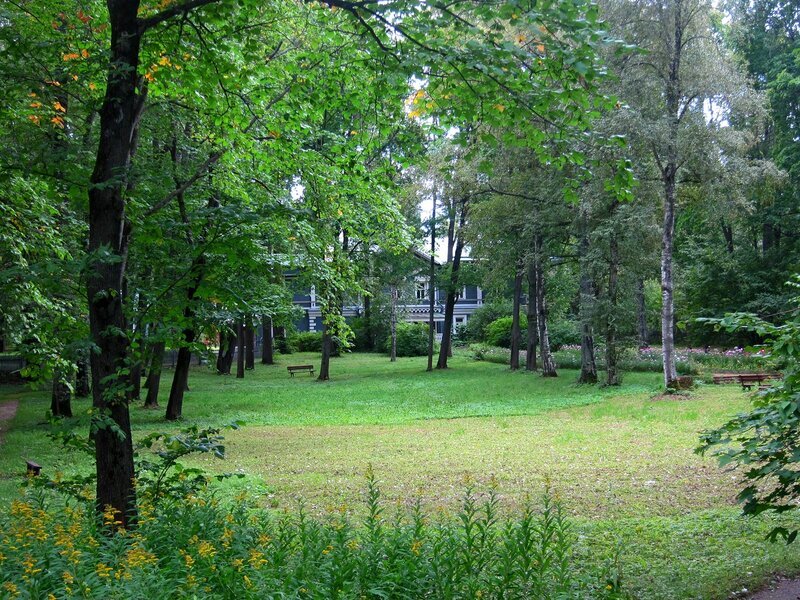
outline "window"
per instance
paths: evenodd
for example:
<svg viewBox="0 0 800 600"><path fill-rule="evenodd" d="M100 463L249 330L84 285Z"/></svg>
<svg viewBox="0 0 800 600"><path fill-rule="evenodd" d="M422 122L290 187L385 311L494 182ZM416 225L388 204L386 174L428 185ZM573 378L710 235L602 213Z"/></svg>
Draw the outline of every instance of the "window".
<svg viewBox="0 0 800 600"><path fill-rule="evenodd" d="M416 300L424 300L428 298L428 286L426 282L416 282Z"/></svg>

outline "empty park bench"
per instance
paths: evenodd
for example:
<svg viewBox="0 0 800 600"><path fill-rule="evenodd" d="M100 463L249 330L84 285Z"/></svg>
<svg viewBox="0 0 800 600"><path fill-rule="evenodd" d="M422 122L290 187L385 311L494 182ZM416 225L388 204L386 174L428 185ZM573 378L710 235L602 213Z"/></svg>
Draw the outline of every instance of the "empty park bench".
<svg viewBox="0 0 800 600"><path fill-rule="evenodd" d="M300 372L308 371L310 376L314 375L314 365L297 365L295 366L287 366L287 369L291 377L294 377L295 373Z"/></svg>
<svg viewBox="0 0 800 600"><path fill-rule="evenodd" d="M781 377L777 374L771 373L720 373L712 375L714 384L739 383L743 390L749 390L757 384L760 388L762 383L770 379L775 379Z"/></svg>

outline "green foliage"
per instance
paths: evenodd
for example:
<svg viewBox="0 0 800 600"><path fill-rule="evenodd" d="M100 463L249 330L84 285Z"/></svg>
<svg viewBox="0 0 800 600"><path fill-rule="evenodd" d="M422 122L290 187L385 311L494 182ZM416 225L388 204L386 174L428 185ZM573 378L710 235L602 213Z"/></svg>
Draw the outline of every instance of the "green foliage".
<svg viewBox="0 0 800 600"><path fill-rule="evenodd" d="M552 350L557 350L566 345L577 345L581 344L580 326L578 322L565 319L553 319L548 322L548 330L550 343Z"/></svg>
<svg viewBox="0 0 800 600"><path fill-rule="evenodd" d="M482 342L486 341L486 329L490 323L500 318L511 315L512 311L512 306L510 301L504 300L494 300L484 304L476 310L469 318L466 324L464 334L464 341L469 342Z"/></svg>
<svg viewBox="0 0 800 600"><path fill-rule="evenodd" d="M396 352L398 357L426 356L428 351L428 325L421 323L417 323L399 322L396 327ZM389 353L391 344L391 338L389 335L384 342L384 351Z"/></svg>
<svg viewBox="0 0 800 600"><path fill-rule="evenodd" d="M322 332L309 332L300 332L292 334L290 342L293 348L300 352L321 352L322 348Z"/></svg>
<svg viewBox="0 0 800 600"><path fill-rule="evenodd" d="M113 513L104 515L104 523L98 524L91 511L62 506L40 491L12 503L11 510L0 515L0 550L4 554L0 582L5 596L45 597L49 594L95 598L140 597L216 597L259 598L277 595L287 598L433 598L606 599L623 598L618 571L585 566L575 562L576 534L563 506L546 490L539 504L528 501L517 517L500 518L500 496L494 484L484 493L467 482L459 511L452 517L431 518L412 500L410 513L387 518L376 478L370 469L367 476L366 515L361 521L351 520L345 507L319 519L308 516L302 504L292 513L269 513L257 508L242 494L232 503L223 503L209 493L188 493L177 502L153 505L145 499L140 508L140 520L135 536L116 531Z"/></svg>
<svg viewBox="0 0 800 600"><path fill-rule="evenodd" d="M492 363L508 365L510 360L510 351L508 348L495 346L481 343L469 344L468 349L474 359L480 361L492 362Z"/></svg>
<svg viewBox="0 0 800 600"><path fill-rule="evenodd" d="M509 348L511 344L511 336L513 317L507 316L495 320L488 324L485 330L485 340L488 345Z"/></svg>
<svg viewBox="0 0 800 600"><path fill-rule="evenodd" d="M800 431L800 319L796 316L782 325L772 324L752 314L734 313L720 319L705 319L716 327L734 331L752 331L765 339L764 346L771 360L779 362L783 368L784 379L754 396L751 412L740 414L718 428L702 432L698 453L711 453L719 459L720 464L741 468L748 484L737 495L745 514L757 515L767 511L781 513L797 509L797 501L800 497L800 453L797 442ZM799 530L778 526L770 534L771 540L782 536L788 543L795 540ZM800 287L799 279L795 279L794 288Z"/></svg>

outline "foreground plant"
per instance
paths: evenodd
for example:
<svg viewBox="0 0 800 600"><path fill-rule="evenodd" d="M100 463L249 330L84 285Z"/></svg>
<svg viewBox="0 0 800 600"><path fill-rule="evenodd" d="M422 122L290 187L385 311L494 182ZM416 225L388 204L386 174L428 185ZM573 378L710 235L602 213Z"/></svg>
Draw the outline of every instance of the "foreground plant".
<svg viewBox="0 0 800 600"><path fill-rule="evenodd" d="M772 324L752 314L731 314L722 319L706 321L732 332L741 331L755 332L764 339L765 358L781 367L784 375L782 380L756 395L750 412L738 415L717 429L701 432L701 444L697 450L701 454L708 452L717 457L721 465L742 468L748 483L737 496L746 515L756 515L769 511L780 513L797 509L797 501L800 497L800 374L800 317L796 316L782 325ZM781 536L790 544L798 536L798 530L776 525L768 536L772 541ZM796 278L793 287L800 287Z"/></svg>
<svg viewBox="0 0 800 600"><path fill-rule="evenodd" d="M371 471L367 472L366 517L352 522L345 507L331 511L325 518L310 517L301 504L296 511L268 512L255 508L245 492L225 503L207 490L186 495L182 502L140 503L138 527L133 531L117 528L112 510L103 524L96 521L90 505L64 506L45 490L31 488L23 499L13 502L10 512L0 516L0 593L2 597L58 598L79 595L89 598L154 597L303 598L621 598L619 576L578 568L573 561L574 534L559 502L547 491L538 506L529 503L517 517L505 519L498 517L499 497L493 485L482 495L468 482L460 511L453 515L425 516L416 501L409 512L402 509L391 519L385 517L379 488Z"/></svg>

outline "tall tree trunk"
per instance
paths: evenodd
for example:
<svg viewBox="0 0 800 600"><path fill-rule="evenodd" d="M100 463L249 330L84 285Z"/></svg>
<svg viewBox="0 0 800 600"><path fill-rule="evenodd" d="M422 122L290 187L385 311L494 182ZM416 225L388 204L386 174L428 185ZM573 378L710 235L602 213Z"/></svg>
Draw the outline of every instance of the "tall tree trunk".
<svg viewBox="0 0 800 600"><path fill-rule="evenodd" d="M218 349L216 361L216 369L218 374L224 374L224 363L225 349L227 337L221 330L218 334Z"/></svg>
<svg viewBox="0 0 800 600"><path fill-rule="evenodd" d="M84 398L89 396L91 392L90 383L90 369L88 351L82 350L79 354L77 362L77 370L75 392L76 397L80 398Z"/></svg>
<svg viewBox="0 0 800 600"><path fill-rule="evenodd" d="M252 316L248 318L245 330L246 348L246 361L245 368L253 371L255 363L255 328Z"/></svg>
<svg viewBox="0 0 800 600"><path fill-rule="evenodd" d="M245 355L246 351L245 346L245 331L243 319L239 319L237 326L237 366L236 377L237 379L245 377Z"/></svg>
<svg viewBox="0 0 800 600"><path fill-rule="evenodd" d="M372 311L371 298L369 294L365 294L363 302L364 314L365 347L365 351L373 351L375 348L375 340L373 339L372 322Z"/></svg>
<svg viewBox="0 0 800 600"><path fill-rule="evenodd" d="M194 276L186 292L186 305L183 312L183 320L187 324L182 332L183 339L179 350L165 416L167 420L176 420L182 417L182 407L185 391L188 391L188 379L191 362L191 346L196 338L196 332L193 324L195 315L194 303L196 294L205 275L206 257L201 252L193 261L191 271ZM179 194L178 201L183 201Z"/></svg>
<svg viewBox="0 0 800 600"><path fill-rule="evenodd" d="M592 281L589 271L589 244L587 207L582 205L580 218L581 236L579 245L580 263L580 290L579 307L581 332L581 367L578 382L584 384L593 384L598 381L596 365L592 323L594 318L594 297Z"/></svg>
<svg viewBox="0 0 800 600"><path fill-rule="evenodd" d="M668 121L668 134L666 155L661 171L664 190L664 215L662 237L661 277L662 299L662 352L664 383L666 388L674 388L677 378L674 336L674 311L673 252L676 211L676 187L678 167L678 141L680 121L682 115L680 103L681 95L681 85L680 72L682 55L684 26L682 0L676 0L674 7L673 39L670 45L672 53L666 84L665 97Z"/></svg>
<svg viewBox="0 0 800 600"><path fill-rule="evenodd" d="M725 242L727 252L732 255L734 252L734 246L733 231L732 226L728 225L723 222L721 226L723 235Z"/></svg>
<svg viewBox="0 0 800 600"><path fill-rule="evenodd" d="M125 217L125 201L123 197L137 125L143 105L143 97L137 94L137 75L141 34L137 16L139 1L107 0L111 30L109 65L105 96L100 112L99 145L88 191L89 203L89 255L92 259L87 284L91 337L98 351L91 353L93 405L99 415L115 424L96 428L93 435L96 461L96 510L101 513L110 507L123 528L135 524L137 512L131 428L126 388L120 381L120 373L127 369L128 339L125 330L123 287L130 227Z"/></svg>
<svg viewBox="0 0 800 600"><path fill-rule="evenodd" d="M537 295L536 286L536 273L534 261L529 259L527 269L528 292L526 317L527 331L526 360L526 371L533 371L537 370L537 364L536 351L538 343Z"/></svg>
<svg viewBox="0 0 800 600"><path fill-rule="evenodd" d="M510 364L510 370L518 370L520 366L519 359L521 347L520 314L520 302L522 291L522 283L524 270L519 266L514 278L512 318Z"/></svg>
<svg viewBox="0 0 800 600"><path fill-rule="evenodd" d="M637 331L638 343L640 348L648 346L649 334L647 322L647 311L645 294L644 281L641 277L636 282L635 295L637 318Z"/></svg>
<svg viewBox="0 0 800 600"><path fill-rule="evenodd" d="M547 309L542 259L543 257L543 244L541 235L535 236L535 248L536 258L535 271L537 300L539 339L542 368L542 376L547 377L557 377L556 366L550 348L549 337L547 323Z"/></svg>
<svg viewBox="0 0 800 600"><path fill-rule="evenodd" d="M73 415L71 408L71 397L72 393L69 383L69 372L61 368L57 368L54 373L53 380L51 400L50 413L56 417L72 417Z"/></svg>
<svg viewBox="0 0 800 600"><path fill-rule="evenodd" d="M285 327L281 326L276 326L278 327L274 327L274 338L276 346L278 350L281 354L288 354L290 351L287 340Z"/></svg>
<svg viewBox="0 0 800 600"><path fill-rule="evenodd" d="M609 243L609 257L608 302L606 317L606 384L610 386L616 386L621 384L621 375L618 368L618 339L617 320L618 298L619 250L616 232L612 231ZM616 200L612 202L611 219L615 218L614 213L618 204Z"/></svg>
<svg viewBox="0 0 800 600"><path fill-rule="evenodd" d="M435 321L434 317L436 288L435 287L435 265L436 243L436 196L434 192L432 209L431 224L431 240L429 272L429 327L428 348L427 371L433 371L433 366L434 343L435 337Z"/></svg>
<svg viewBox="0 0 800 600"><path fill-rule="evenodd" d="M145 408L158 408L158 396L166 344L162 340L153 344L146 384L147 392L146 398L144 404Z"/></svg>
<svg viewBox="0 0 800 600"><path fill-rule="evenodd" d="M326 327L323 332L321 354L321 364L318 379L320 381L327 381L330 377L330 361L332 350L332 339Z"/></svg>
<svg viewBox="0 0 800 600"><path fill-rule="evenodd" d="M464 243L463 233L466 222L468 210L467 199L463 199L461 203L458 229L457 233L454 228L455 221L452 217L448 235L448 257L452 256L452 260L448 261L451 265L446 298L442 338L436 369L448 369L447 360L451 354L452 334L455 303L457 302L460 271L460 266ZM455 246L451 256L452 243L455 239Z"/></svg>
<svg viewBox="0 0 800 600"><path fill-rule="evenodd" d="M390 362L395 362L397 357L397 313L398 293L398 289L396 285L390 285L391 303L390 328Z"/></svg>
<svg viewBox="0 0 800 600"><path fill-rule="evenodd" d="M226 349L223 358L221 374L225 374L230 375L234 356L237 346L237 334L233 332L229 332L226 336L227 343L226 344Z"/></svg>
<svg viewBox="0 0 800 600"><path fill-rule="evenodd" d="M263 316L262 319L262 358L261 360L262 364L274 364L273 345L273 336L272 321L271 317Z"/></svg>

